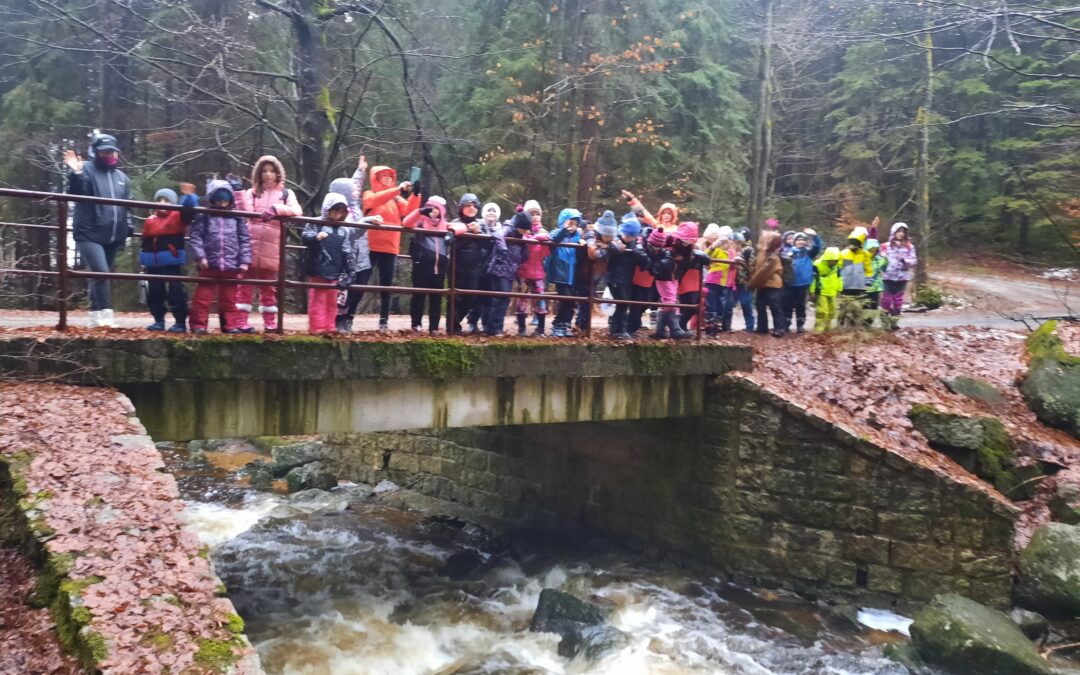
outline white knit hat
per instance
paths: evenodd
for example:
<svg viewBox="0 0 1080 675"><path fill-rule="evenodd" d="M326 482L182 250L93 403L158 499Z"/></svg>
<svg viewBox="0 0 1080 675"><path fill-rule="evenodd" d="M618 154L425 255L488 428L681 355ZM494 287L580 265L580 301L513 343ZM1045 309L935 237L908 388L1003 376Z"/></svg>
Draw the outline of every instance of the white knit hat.
<svg viewBox="0 0 1080 675"><path fill-rule="evenodd" d="M539 203L535 199L531 199L526 201L523 207L524 212L528 214L532 213L533 211L537 212L542 213L543 211Z"/></svg>
<svg viewBox="0 0 1080 675"><path fill-rule="evenodd" d="M715 242L720 237L721 229L716 223L710 223L706 228L703 235L704 239L710 242ZM728 231L730 236L730 227Z"/></svg>

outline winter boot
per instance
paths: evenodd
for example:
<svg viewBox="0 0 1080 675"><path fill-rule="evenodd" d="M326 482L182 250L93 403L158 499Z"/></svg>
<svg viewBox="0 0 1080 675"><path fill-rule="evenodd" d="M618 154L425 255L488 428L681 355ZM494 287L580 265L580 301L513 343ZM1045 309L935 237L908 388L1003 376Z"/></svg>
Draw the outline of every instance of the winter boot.
<svg viewBox="0 0 1080 675"><path fill-rule="evenodd" d="M551 335L558 338L565 337L569 337L568 329L566 325L561 323L554 323L552 329Z"/></svg>
<svg viewBox="0 0 1080 675"><path fill-rule="evenodd" d="M536 317L537 321L535 325L536 325L536 329L533 334L534 337L541 337L545 336L545 331L546 315L537 315Z"/></svg>
<svg viewBox="0 0 1080 675"><path fill-rule="evenodd" d="M626 322L625 319L621 320L616 320L613 316L612 318L610 332L610 338L618 340L628 340L632 339L631 335L627 333L624 327Z"/></svg>
<svg viewBox="0 0 1080 675"><path fill-rule="evenodd" d="M339 333L344 333L344 323L345 315L335 315L335 331Z"/></svg>
<svg viewBox="0 0 1080 675"><path fill-rule="evenodd" d="M524 314L517 314L517 336L525 336L527 331L526 324L527 316Z"/></svg>
<svg viewBox="0 0 1080 675"><path fill-rule="evenodd" d="M670 324L667 319L670 315L674 319L674 312L668 312L666 311L661 313L656 320L656 331L651 335L652 339L665 339L669 337L668 332Z"/></svg>
<svg viewBox="0 0 1080 675"><path fill-rule="evenodd" d="M380 318L378 326L378 331L385 332L389 331L388 319L384 319Z"/></svg>
<svg viewBox="0 0 1080 675"><path fill-rule="evenodd" d="M155 316L154 318L154 322L146 327L146 331L157 332L166 331L165 321L163 316L159 318Z"/></svg>
<svg viewBox="0 0 1080 675"><path fill-rule="evenodd" d="M100 326L111 328L118 328L118 325L115 320L114 315L114 311L111 309L101 310L100 321Z"/></svg>
<svg viewBox="0 0 1080 675"><path fill-rule="evenodd" d="M667 313L668 319L667 318L671 338L678 340L689 339L695 334L690 331L684 330L680 325L680 317L674 312Z"/></svg>

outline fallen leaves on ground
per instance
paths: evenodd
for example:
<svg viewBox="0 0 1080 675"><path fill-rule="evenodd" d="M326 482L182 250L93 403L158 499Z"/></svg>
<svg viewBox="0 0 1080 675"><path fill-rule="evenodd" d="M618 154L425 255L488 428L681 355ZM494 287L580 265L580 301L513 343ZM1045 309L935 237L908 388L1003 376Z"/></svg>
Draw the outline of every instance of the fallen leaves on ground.
<svg viewBox="0 0 1080 675"><path fill-rule="evenodd" d="M0 392L0 454L27 453L31 458L25 477L31 499L37 498L47 525L56 534L45 544L51 554L75 553L71 580L100 577L102 581L86 586L79 595L92 616L90 628L106 638L109 653L101 667L115 673L159 673L167 664L173 672L200 672L194 661L199 639L229 640L232 636L224 626L232 603L216 597L217 586L207 560L200 556L198 537L183 528L176 514L182 506L173 476L162 472L162 459L143 430L132 423L130 403L111 389L23 383L5 385ZM169 640L150 639L163 633Z"/></svg>

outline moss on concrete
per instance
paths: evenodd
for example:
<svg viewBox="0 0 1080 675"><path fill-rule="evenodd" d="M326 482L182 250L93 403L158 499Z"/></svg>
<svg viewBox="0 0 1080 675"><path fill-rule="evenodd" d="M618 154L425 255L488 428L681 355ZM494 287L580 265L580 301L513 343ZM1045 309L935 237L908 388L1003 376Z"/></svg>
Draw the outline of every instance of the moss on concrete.
<svg viewBox="0 0 1080 675"><path fill-rule="evenodd" d="M381 370L385 370L399 360L407 359L416 374L425 378L439 380L465 376L471 374L482 360L481 350L470 346L462 340L421 338L407 342L385 343L371 346L372 362Z"/></svg>
<svg viewBox="0 0 1080 675"><path fill-rule="evenodd" d="M226 620L226 626L231 633L238 634L243 634L245 627L245 622L238 614L232 613L228 613L225 618Z"/></svg>
<svg viewBox="0 0 1080 675"><path fill-rule="evenodd" d="M197 665L212 672L224 673L229 671L233 665L240 659L237 650L241 645L238 639L220 640L204 638L198 641L199 648L195 656L195 661Z"/></svg>
<svg viewBox="0 0 1080 675"><path fill-rule="evenodd" d="M678 347L671 345L647 343L639 343L625 347L629 359L636 373L648 375L658 375L674 372L686 359L685 353Z"/></svg>

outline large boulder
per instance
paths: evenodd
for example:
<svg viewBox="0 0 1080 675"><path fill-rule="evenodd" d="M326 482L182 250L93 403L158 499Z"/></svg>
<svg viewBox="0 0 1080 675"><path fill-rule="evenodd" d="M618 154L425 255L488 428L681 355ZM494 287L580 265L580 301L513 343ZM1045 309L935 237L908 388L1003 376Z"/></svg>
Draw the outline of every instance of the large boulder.
<svg viewBox="0 0 1080 675"><path fill-rule="evenodd" d="M307 441L274 446L271 451L275 475L283 476L293 469L321 459L324 455L324 444L320 441Z"/></svg>
<svg viewBox="0 0 1080 675"><path fill-rule="evenodd" d="M959 595L949 594L935 597L932 602L917 614L910 629L914 647L922 660L932 665L940 666L956 673L990 675L1049 675L1056 671L1039 653L1034 645L1008 616Z"/></svg>
<svg viewBox="0 0 1080 675"><path fill-rule="evenodd" d="M291 469L285 477L289 493L299 492L303 490L329 490L337 486L337 478L320 462L316 461Z"/></svg>
<svg viewBox="0 0 1080 675"><path fill-rule="evenodd" d="M270 463L259 460L255 460L245 465L240 471L241 475L245 475L249 477L251 486L257 489L271 489L274 479L273 467Z"/></svg>
<svg viewBox="0 0 1080 675"><path fill-rule="evenodd" d="M1055 334L1056 322L1051 321L1044 324L1028 338L1027 346L1030 358L1029 369L1020 388L1029 405L1039 419L1046 424L1066 431L1080 439L1080 357L1067 353L1060 338Z"/></svg>
<svg viewBox="0 0 1080 675"><path fill-rule="evenodd" d="M1030 498L1035 484L1027 481L1041 473L1038 465L1032 462L1019 466L1013 444L1000 420L987 417L973 417L945 412L930 405L920 404L912 407L908 414L914 428L925 436L932 447L944 453L978 476L994 484L1000 491L1014 499Z"/></svg>
<svg viewBox="0 0 1080 675"><path fill-rule="evenodd" d="M1016 601L1023 606L1050 616L1065 618L1073 618L1080 615L1080 527L1054 522L1043 525L1036 530L1030 542L1020 555L1019 560L1020 575L1016 593Z"/></svg>
<svg viewBox="0 0 1080 675"><path fill-rule="evenodd" d="M592 634L591 630L606 623L608 612L605 608L581 600L570 594L550 588L541 590L537 608L532 619L530 630L534 632L546 632L559 634L562 638L558 650L560 655L569 658L573 657L585 642L587 637Z"/></svg>

